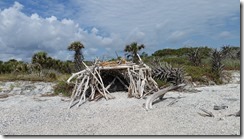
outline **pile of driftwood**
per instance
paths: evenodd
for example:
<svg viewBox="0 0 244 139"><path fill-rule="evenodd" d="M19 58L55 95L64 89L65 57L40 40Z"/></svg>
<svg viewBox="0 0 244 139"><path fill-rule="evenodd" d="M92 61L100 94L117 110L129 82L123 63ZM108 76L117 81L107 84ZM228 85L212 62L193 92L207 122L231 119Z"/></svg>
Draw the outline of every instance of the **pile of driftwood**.
<svg viewBox="0 0 244 139"><path fill-rule="evenodd" d="M151 68L145 64L141 62L138 64L133 63L122 59L122 60L106 62L100 62L97 59L92 66L88 66L83 62L85 69L79 72L75 73L66 81L70 84L73 79L74 88L72 93L70 107L78 103L77 107L88 100L92 101L93 100L97 100L100 98L105 98L106 100L114 98L109 90L109 89L116 81L123 85L128 92L128 97L142 98L146 95L155 92L159 90L157 84L152 77L151 72ZM108 82L109 78L111 80Z"/></svg>
<svg viewBox="0 0 244 139"><path fill-rule="evenodd" d="M146 101L145 108L148 109L152 108L152 103L156 98L161 97L167 92L178 88L183 85L175 85L165 88L161 91L158 87L158 85L155 81L152 76L152 69L144 63L143 63L138 54L140 62L137 64L127 61L123 59L115 61L111 61L101 62L97 59L92 66L88 66L83 62L82 62L85 67L85 69L79 72L73 74L67 81L67 83L74 83L74 86L72 94L69 108L70 108L78 103L78 107L86 101L90 101L97 100L101 98L105 98L106 100L114 98L111 92L114 91L119 91L117 90L111 90L112 86L116 86L120 85L124 91L128 91L128 97L142 98L147 95L152 94Z"/></svg>

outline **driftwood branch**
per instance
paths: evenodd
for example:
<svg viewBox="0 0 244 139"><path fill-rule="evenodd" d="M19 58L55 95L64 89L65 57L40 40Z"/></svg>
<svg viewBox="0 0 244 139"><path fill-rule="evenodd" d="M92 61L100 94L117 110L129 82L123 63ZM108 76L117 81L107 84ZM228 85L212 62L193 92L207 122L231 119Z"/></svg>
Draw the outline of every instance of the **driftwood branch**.
<svg viewBox="0 0 244 139"><path fill-rule="evenodd" d="M147 99L145 105L146 110L152 109L152 104L155 99L159 97L162 97L169 91L175 90L181 87L185 86L185 84L179 84L181 85L171 86L170 86L158 91L159 92L156 92L153 94L148 98Z"/></svg>
<svg viewBox="0 0 244 139"><path fill-rule="evenodd" d="M202 108L199 108L200 110L204 112L205 113L197 113L200 115L204 117L214 117L214 115L212 114L213 113Z"/></svg>
<svg viewBox="0 0 244 139"><path fill-rule="evenodd" d="M241 114L240 109L239 111L233 114L230 114L226 116L231 116L240 117Z"/></svg>

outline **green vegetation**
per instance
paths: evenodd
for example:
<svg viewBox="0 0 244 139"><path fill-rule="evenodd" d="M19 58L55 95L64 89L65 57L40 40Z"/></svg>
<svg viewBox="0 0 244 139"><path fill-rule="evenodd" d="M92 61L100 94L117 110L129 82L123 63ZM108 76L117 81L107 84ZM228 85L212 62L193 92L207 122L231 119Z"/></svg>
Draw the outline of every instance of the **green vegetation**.
<svg viewBox="0 0 244 139"><path fill-rule="evenodd" d="M140 50L145 48L145 46L143 44L139 45L138 46L137 42L134 42L129 45L126 45L124 51L125 52L126 52L127 59L130 59L131 58L134 63L139 63L139 59L137 55Z"/></svg>
<svg viewBox="0 0 244 139"><path fill-rule="evenodd" d="M65 81L59 81L55 87L54 88L54 93L55 95L59 95L60 93L64 96L69 96L67 97L71 96L73 87L75 86L71 84L67 84L67 82Z"/></svg>
<svg viewBox="0 0 244 139"><path fill-rule="evenodd" d="M140 55L142 59L145 63L149 65L156 60L159 62L166 62L175 68L183 67L184 74L190 78L192 82L208 83L209 80L213 81L218 84L222 83L221 79L222 79L223 70L240 70L240 47L228 46L224 46L219 50L215 50L206 46L196 47L187 47L176 49L164 49L155 51L151 56L144 52L143 51ZM74 51L74 61L63 61L50 57L46 52L42 51L33 54L31 62L29 63L12 59L6 62L0 61L0 81L13 81L17 80L30 81L35 81L56 82L57 84L55 87L55 94L61 93L66 96L70 96L73 85L68 85L65 81L70 77L71 73L76 72L84 68L81 63L83 60L87 65L91 65L94 62L90 61L85 61L81 50L85 48L83 44L79 42L73 42L68 46L68 50ZM129 45L126 45L124 51L126 55L127 60L131 60L136 63L138 63L138 58L137 53L146 47L143 44L139 45L135 41ZM166 80L155 79L159 86L163 86L167 84ZM119 57L115 58L110 59L115 60L119 58Z"/></svg>
<svg viewBox="0 0 244 139"><path fill-rule="evenodd" d="M15 87L12 83L10 86L10 90L13 90L14 86Z"/></svg>
<svg viewBox="0 0 244 139"><path fill-rule="evenodd" d="M215 51L215 55L214 52L215 50L206 46L202 47L194 47L174 49L165 49L159 50L154 53L150 56L145 59L142 60L146 61L144 62L149 64L152 60L153 59L157 59L161 62L166 62L170 64L175 67L183 67L184 70L186 74L186 76L190 76L193 82L197 81L201 83L206 84L210 81L214 81L215 83L220 84L222 83L221 78L226 75L224 75L223 70L240 70L240 47L226 46L221 47L221 50L218 51L218 55L221 55L221 57L218 57ZM161 81L156 80L158 84L162 84Z"/></svg>
<svg viewBox="0 0 244 139"><path fill-rule="evenodd" d="M85 68L83 66L82 68L82 63L81 63L84 59L84 57L82 53L81 54L81 49L85 48L83 44L81 42L77 41L72 43L68 46L68 50L73 51L75 51L74 58L75 67L76 71L80 71L81 70Z"/></svg>

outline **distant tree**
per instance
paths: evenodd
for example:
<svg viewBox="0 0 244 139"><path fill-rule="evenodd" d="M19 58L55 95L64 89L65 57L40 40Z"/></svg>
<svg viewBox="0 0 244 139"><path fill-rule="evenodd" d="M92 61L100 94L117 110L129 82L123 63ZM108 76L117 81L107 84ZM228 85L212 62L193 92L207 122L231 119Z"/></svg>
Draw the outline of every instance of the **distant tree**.
<svg viewBox="0 0 244 139"><path fill-rule="evenodd" d="M148 56L148 54L146 52L142 52L140 56L143 58L149 57Z"/></svg>
<svg viewBox="0 0 244 139"><path fill-rule="evenodd" d="M196 50L197 49L199 49L200 53L201 51L201 56L204 57L209 57L212 50L213 49L206 47L208 46L204 46L199 47L185 47L176 49L172 49L168 48L155 51L152 55L153 56L163 57L166 56L176 56L178 57L185 56L189 53Z"/></svg>
<svg viewBox="0 0 244 139"><path fill-rule="evenodd" d="M17 66L16 66L14 71L12 72L17 73L27 73L28 71L27 63L21 62L19 62Z"/></svg>
<svg viewBox="0 0 244 139"><path fill-rule="evenodd" d="M132 60L134 63L138 63L139 61L139 59L137 55L140 50L145 48L145 46L143 44L139 45L138 46L137 42L134 42L129 45L126 45L124 50L126 53L127 58L132 58Z"/></svg>
<svg viewBox="0 0 244 139"><path fill-rule="evenodd" d="M6 62L0 61L0 74L11 73L15 71L19 64L23 64L23 62L22 61L18 61L14 59L10 59L10 60Z"/></svg>
<svg viewBox="0 0 244 139"><path fill-rule="evenodd" d="M177 50L175 49L165 48L167 49L158 50L151 55L156 56L160 56L158 57L168 56L177 55Z"/></svg>
<svg viewBox="0 0 244 139"><path fill-rule="evenodd" d="M212 69L212 72L215 76L218 80L221 76L223 71L224 65L222 63L223 58L223 54L222 52L217 50L216 48L212 53L211 61L212 67L211 65Z"/></svg>
<svg viewBox="0 0 244 139"><path fill-rule="evenodd" d="M240 47L236 47L228 45L224 45L226 46L221 47L221 52L223 56L223 58L229 58L234 59L238 58L239 60L238 53L240 51Z"/></svg>
<svg viewBox="0 0 244 139"><path fill-rule="evenodd" d="M83 69L82 63L81 63L84 59L84 57L81 51L84 47L85 48L83 44L81 42L77 41L76 41L72 43L68 46L68 50L73 51L75 51L74 57L75 67L77 71L79 71Z"/></svg>
<svg viewBox="0 0 244 139"><path fill-rule="evenodd" d="M237 58L240 59L241 59L241 54L240 50L239 50L236 55Z"/></svg>
<svg viewBox="0 0 244 139"><path fill-rule="evenodd" d="M187 54L190 62L195 66L199 66L201 63L201 59L202 59L201 55L199 51L199 48L194 49L196 50L191 51Z"/></svg>
<svg viewBox="0 0 244 139"><path fill-rule="evenodd" d="M42 68L46 68L47 60L48 57L46 52L42 51L35 53L32 57L32 64L37 64L37 63L41 65Z"/></svg>
<svg viewBox="0 0 244 139"><path fill-rule="evenodd" d="M0 60L0 74L4 73L4 62Z"/></svg>
<svg viewBox="0 0 244 139"><path fill-rule="evenodd" d="M222 47L221 48L221 52L223 57L226 58L231 57L232 53L231 55L232 49L230 46L231 45L226 45Z"/></svg>
<svg viewBox="0 0 244 139"><path fill-rule="evenodd" d="M199 47L198 47L200 52L201 58L207 58L211 56L212 48L210 48L206 46L203 47L203 46Z"/></svg>
<svg viewBox="0 0 244 139"><path fill-rule="evenodd" d="M51 58L52 57L47 57L45 64L45 67L49 69L52 69L55 62L55 59Z"/></svg>

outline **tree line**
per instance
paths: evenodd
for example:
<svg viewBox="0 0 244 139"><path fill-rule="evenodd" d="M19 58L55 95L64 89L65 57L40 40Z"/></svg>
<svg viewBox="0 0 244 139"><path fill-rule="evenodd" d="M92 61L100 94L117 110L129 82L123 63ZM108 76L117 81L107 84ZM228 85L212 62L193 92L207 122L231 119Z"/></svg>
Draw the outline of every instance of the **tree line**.
<svg viewBox="0 0 244 139"><path fill-rule="evenodd" d="M55 59L49 56L46 52L42 51L38 52L33 55L30 63L19 61L12 59L6 62L0 61L0 74L17 73L25 73L40 72L44 70L52 70L59 73L68 73L68 74L82 70L84 68L82 62L84 58L82 51L85 47L80 41L75 41L70 44L66 49L70 51L74 51L74 57L73 61L68 60L66 61L62 61L58 59ZM160 58L164 57L165 59L166 61L173 58L173 63L181 62L184 64L188 64L194 66L201 66L204 59L212 57L212 61L211 64L213 72L220 73L214 70L222 70L223 66L222 62L224 58L235 59L241 59L240 47L235 47L228 45L221 47L220 50L207 47L208 46L200 47L190 47L175 49L163 49L155 51L151 56L144 52L140 54L141 58L146 62L153 58ZM145 44L138 44L137 42L133 42L125 46L124 50L127 60L130 60L137 64L139 59L137 55L141 50L145 48Z"/></svg>

